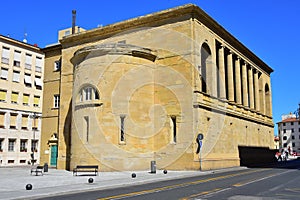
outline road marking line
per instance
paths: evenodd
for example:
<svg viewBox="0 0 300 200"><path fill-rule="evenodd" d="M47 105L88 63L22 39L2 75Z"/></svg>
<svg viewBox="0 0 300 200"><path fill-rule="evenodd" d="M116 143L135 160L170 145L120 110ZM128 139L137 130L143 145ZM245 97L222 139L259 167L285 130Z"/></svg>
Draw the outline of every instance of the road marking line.
<svg viewBox="0 0 300 200"><path fill-rule="evenodd" d="M233 177L247 174L256 173L254 172L269 170L267 169L257 169L259 170L248 171L234 174L230 174L216 177L212 178L189 182L178 184L167 186L156 188L148 190L144 190L140 191L117 195L108 197L100 198L98 200L118 199L122 199L124 198L138 196L153 193L161 191L164 191L179 188L186 187L191 185L195 185L201 183L202 183L219 180Z"/></svg>
<svg viewBox="0 0 300 200"><path fill-rule="evenodd" d="M288 173L286 172L282 173L282 172L278 173L271 174L262 178L258 179L253 179L238 183L237 183L232 186L236 187L239 187L253 183L263 180L279 175L283 175L281 174Z"/></svg>
<svg viewBox="0 0 300 200"><path fill-rule="evenodd" d="M203 192L191 195L180 199L181 200L187 200L197 197L206 197L217 193L231 189L233 188L223 188L225 189L219 188L215 188L215 189L207 191L203 191Z"/></svg>

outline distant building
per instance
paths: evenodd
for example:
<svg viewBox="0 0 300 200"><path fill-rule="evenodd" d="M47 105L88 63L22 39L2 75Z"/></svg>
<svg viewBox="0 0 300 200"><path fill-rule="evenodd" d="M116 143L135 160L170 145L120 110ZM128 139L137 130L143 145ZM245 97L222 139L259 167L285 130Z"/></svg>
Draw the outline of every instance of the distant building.
<svg viewBox="0 0 300 200"><path fill-rule="evenodd" d="M300 153L300 122L299 118L297 118L295 114L290 113L290 114L282 116L282 121L277 123L278 127L279 147L281 149L290 150L290 152L295 152Z"/></svg>
<svg viewBox="0 0 300 200"><path fill-rule="evenodd" d="M1 74L0 85L0 166L21 165L31 164L34 159L37 163L39 160L40 139L43 83L44 54L38 47L7 37L0 35Z"/></svg>
<svg viewBox="0 0 300 200"><path fill-rule="evenodd" d="M59 44L51 45L43 49L45 56L45 68L43 114L41 149L41 163L48 162L53 166L62 169L71 169L77 165L92 164L99 165L101 171L147 170L154 160L158 169L186 170L191 169L209 169L240 166L239 147L274 149L274 143L272 113L271 85L270 74L274 71L196 5L189 4L175 8L66 36L59 40Z"/></svg>

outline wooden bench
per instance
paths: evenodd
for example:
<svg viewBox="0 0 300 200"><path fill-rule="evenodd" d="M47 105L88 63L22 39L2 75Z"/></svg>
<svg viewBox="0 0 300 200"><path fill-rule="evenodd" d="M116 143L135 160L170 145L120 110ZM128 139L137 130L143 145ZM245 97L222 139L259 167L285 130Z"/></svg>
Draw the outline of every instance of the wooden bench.
<svg viewBox="0 0 300 200"><path fill-rule="evenodd" d="M36 166L36 167L31 169L31 176L33 172L34 173L35 173L36 176L40 175L39 174L43 175L43 171L44 167L42 166Z"/></svg>
<svg viewBox="0 0 300 200"><path fill-rule="evenodd" d="M73 170L73 176L76 175L77 177L78 173L79 172L93 172L96 177L98 174L98 165L77 165Z"/></svg>

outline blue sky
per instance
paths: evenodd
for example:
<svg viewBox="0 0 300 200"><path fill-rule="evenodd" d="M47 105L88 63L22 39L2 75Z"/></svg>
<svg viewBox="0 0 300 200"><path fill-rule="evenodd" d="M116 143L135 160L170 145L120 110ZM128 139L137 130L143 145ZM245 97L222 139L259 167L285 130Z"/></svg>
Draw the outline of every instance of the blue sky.
<svg viewBox="0 0 300 200"><path fill-rule="evenodd" d="M27 39L30 44L36 43L41 47L57 42L57 31L71 26L72 15L71 13L73 9L77 9L77 17L76 24L86 29L90 29L95 28L99 25L106 25L143 15L174 7L188 3L193 3L197 5L207 13L266 63L275 70L271 75L272 84L273 112L274 123L279 122L282 114L293 112L297 109L300 98L299 86L300 78L300 46L298 41L300 34L300 0L294 0L282 1L278 0L253 0L249 1L233 0L163 0L159 1L151 0L114 0L110 1L92 0L52 0L48 1L32 0L23 1L15 0L11 0L1 4L0 11L1 24L0 27L0 34L11 37L18 40L23 40L25 31L28 34Z"/></svg>

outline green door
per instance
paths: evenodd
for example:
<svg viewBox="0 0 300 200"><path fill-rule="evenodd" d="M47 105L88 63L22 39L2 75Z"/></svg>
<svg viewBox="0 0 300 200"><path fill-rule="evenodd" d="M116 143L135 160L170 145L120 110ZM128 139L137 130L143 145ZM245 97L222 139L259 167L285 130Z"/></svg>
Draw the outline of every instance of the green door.
<svg viewBox="0 0 300 200"><path fill-rule="evenodd" d="M57 164L57 145L52 145L51 148L51 155L50 166L56 166Z"/></svg>

